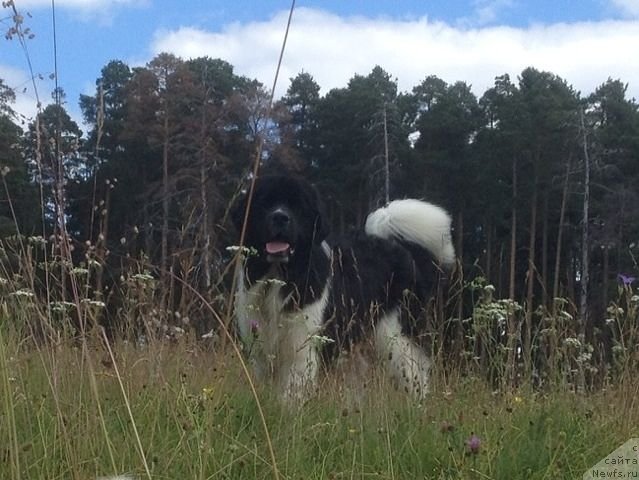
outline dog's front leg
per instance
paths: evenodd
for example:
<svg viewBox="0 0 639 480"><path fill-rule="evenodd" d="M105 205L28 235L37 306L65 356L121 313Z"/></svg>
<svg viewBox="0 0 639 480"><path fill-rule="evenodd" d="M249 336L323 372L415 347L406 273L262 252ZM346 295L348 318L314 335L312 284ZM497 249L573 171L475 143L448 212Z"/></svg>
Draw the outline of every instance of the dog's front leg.
<svg viewBox="0 0 639 480"><path fill-rule="evenodd" d="M281 380L281 394L286 401L293 402L300 402L306 400L316 392L319 369L319 355L317 349L307 341L304 345L299 348L292 357L292 361L288 369Z"/></svg>
<svg viewBox="0 0 639 480"><path fill-rule="evenodd" d="M316 328L308 312L302 311L290 317L284 322L286 333L279 346L281 363L280 368L279 388L280 394L286 401L298 402L306 400L315 392L319 370L319 355L317 344L314 340Z"/></svg>
<svg viewBox="0 0 639 480"><path fill-rule="evenodd" d="M237 331L243 343L245 348L252 343L253 339L252 331L252 327L256 317L259 313L253 301L256 296L256 292L249 291L245 282L244 269L241 265L237 273L236 283L237 283L234 295L235 304L234 321ZM253 287L253 290L257 290L257 287Z"/></svg>
<svg viewBox="0 0 639 480"><path fill-rule="evenodd" d="M286 322L287 334L285 345L286 353L282 356L287 358L287 368L282 369L284 377L280 383L281 393L286 400L301 401L305 400L316 393L320 366L320 350L322 346L322 337L317 335L321 330L323 316L329 296L329 287L326 285L320 298L288 317Z"/></svg>

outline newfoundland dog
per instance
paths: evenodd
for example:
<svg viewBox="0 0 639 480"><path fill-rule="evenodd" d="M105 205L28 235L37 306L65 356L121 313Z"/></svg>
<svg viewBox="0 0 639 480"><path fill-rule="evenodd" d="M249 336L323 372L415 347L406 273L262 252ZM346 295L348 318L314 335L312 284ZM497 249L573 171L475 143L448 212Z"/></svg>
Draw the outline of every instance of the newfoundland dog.
<svg viewBox="0 0 639 480"><path fill-rule="evenodd" d="M370 344L390 377L398 387L421 399L428 390L430 360L417 341L417 323L441 273L450 270L455 260L450 231L451 219L441 207L413 199L396 200L369 214L363 231L341 238L329 239L326 220L323 216L320 196L310 183L296 176L266 175L256 180L246 224L242 269L238 274L235 296L235 322L246 353L257 377L273 384L282 397L289 400L303 400L316 390L322 365L330 366L341 353L351 351L363 342ZM233 218L239 230L243 227L248 198L244 198L234 211Z"/></svg>

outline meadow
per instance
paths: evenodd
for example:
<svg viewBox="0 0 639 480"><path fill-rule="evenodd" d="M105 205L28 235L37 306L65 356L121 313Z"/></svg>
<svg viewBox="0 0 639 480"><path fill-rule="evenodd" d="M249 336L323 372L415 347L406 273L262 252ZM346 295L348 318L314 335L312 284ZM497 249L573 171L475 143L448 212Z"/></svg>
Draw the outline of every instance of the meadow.
<svg viewBox="0 0 639 480"><path fill-rule="evenodd" d="M461 371L435 359L432 393L420 404L393 389L375 368L362 385L348 385L326 378L318 395L301 406L283 405L265 386L251 384L233 343L213 337L203 339L185 331L180 335L150 335L141 342L108 336L96 325L81 336L50 322L43 337L37 338L30 315L38 315L37 300L25 293L3 296L0 313L0 479L90 479L126 473L136 478L171 479L243 479L247 478L314 479L520 479L581 478L585 471L627 440L639 436L638 379L630 372L596 389L580 390L560 381L537 389L525 381L514 387L494 387L477 370Z"/></svg>

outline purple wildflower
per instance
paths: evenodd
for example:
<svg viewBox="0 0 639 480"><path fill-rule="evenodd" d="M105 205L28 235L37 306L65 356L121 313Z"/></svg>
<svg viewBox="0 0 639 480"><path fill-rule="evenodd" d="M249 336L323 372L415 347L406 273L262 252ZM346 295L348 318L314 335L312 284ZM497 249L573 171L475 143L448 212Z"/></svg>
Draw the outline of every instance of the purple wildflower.
<svg viewBox="0 0 639 480"><path fill-rule="evenodd" d="M251 332L255 337L259 332L259 322L256 320L251 320L250 323L250 328Z"/></svg>
<svg viewBox="0 0 639 480"><path fill-rule="evenodd" d="M473 434L472 434L470 438L466 441L466 445L469 453L474 454L478 454L481 446L481 441L479 437Z"/></svg>
<svg viewBox="0 0 639 480"><path fill-rule="evenodd" d="M619 275L618 273L618 278L621 283L624 287L629 287L635 282L636 278L636 277L633 276L620 273Z"/></svg>

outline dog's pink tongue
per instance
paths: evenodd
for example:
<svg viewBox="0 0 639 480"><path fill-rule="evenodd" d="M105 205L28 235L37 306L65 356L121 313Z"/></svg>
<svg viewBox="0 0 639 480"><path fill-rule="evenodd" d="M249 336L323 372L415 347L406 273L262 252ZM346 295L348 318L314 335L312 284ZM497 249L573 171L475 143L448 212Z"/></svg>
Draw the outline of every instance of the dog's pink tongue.
<svg viewBox="0 0 639 480"><path fill-rule="evenodd" d="M290 247L289 243L283 242L274 241L266 243L266 249L267 253L272 254L276 254L281 253L287 251Z"/></svg>

